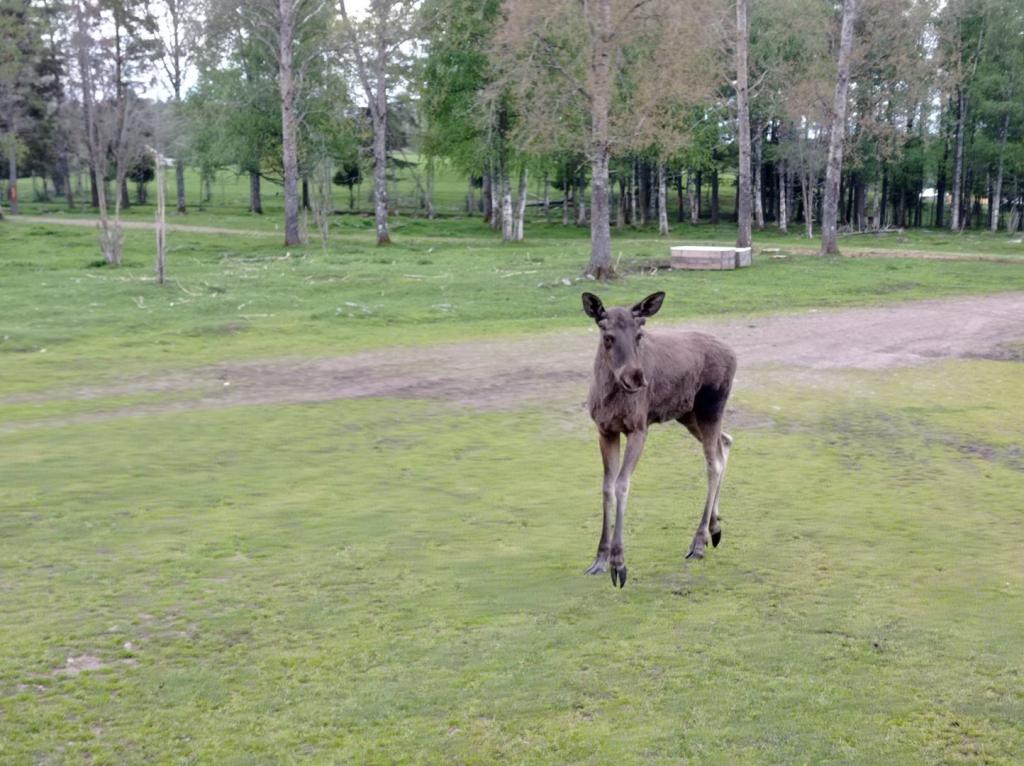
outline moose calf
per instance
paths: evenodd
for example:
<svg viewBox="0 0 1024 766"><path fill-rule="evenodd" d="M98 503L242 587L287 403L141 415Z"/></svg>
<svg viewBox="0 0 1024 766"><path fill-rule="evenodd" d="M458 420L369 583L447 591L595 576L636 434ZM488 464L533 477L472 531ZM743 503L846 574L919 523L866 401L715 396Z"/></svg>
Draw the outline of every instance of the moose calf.
<svg viewBox="0 0 1024 766"><path fill-rule="evenodd" d="M686 558L702 558L708 540L717 548L722 536L718 505L719 493L733 438L722 431L722 420L737 366L736 354L718 339L704 333L692 332L660 335L644 332L645 320L659 311L666 293L657 291L630 308L621 307L605 308L597 295L582 293L583 308L601 330L589 396L589 410L598 430L604 469L602 530L595 560L586 574L598 574L610 570L613 585L624 586L627 578L623 544L623 524L631 476L641 456L649 424L677 420L702 444L707 466L708 491L703 514ZM626 435L625 453L620 463L620 437ZM610 535L610 516L614 505L615 513L614 533Z"/></svg>

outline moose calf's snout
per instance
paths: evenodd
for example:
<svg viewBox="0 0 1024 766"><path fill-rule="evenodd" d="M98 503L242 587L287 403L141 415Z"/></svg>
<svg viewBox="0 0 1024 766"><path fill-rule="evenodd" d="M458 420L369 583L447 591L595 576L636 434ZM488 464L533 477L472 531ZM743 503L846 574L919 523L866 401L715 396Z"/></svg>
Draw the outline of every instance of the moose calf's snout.
<svg viewBox="0 0 1024 766"><path fill-rule="evenodd" d="M620 376L620 380L624 387L633 391L641 389L648 385L642 368L632 368L634 369L624 370Z"/></svg>

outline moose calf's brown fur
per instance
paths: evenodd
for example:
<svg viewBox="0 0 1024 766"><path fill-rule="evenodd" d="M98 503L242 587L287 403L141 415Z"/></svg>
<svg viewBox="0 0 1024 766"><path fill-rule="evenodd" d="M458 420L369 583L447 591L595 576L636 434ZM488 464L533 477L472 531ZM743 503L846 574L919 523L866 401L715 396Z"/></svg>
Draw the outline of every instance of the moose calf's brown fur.
<svg viewBox="0 0 1024 766"><path fill-rule="evenodd" d="M737 366L736 356L725 344L710 335L694 332L658 335L644 331L645 320L658 312L666 294L658 291L630 308L616 307L606 309L598 297L588 292L582 295L584 311L597 322L601 335L589 397L589 410L598 430L604 469L602 530L595 561L586 573L597 574L610 570L613 583L623 587L627 579L623 543L623 523L631 476L641 456L649 424L677 420L702 444L707 466L708 489L704 511L686 558L702 558L708 540L716 547L722 537L717 501L733 438L722 431L722 420ZM626 448L620 464L620 435L626 434ZM614 533L610 536L610 518L613 507L615 511Z"/></svg>

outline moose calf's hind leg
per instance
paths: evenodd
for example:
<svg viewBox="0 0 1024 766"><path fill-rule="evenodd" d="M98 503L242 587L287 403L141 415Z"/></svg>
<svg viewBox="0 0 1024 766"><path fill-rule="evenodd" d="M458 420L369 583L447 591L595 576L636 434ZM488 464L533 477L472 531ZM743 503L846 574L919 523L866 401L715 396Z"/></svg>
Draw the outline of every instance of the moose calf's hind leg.
<svg viewBox="0 0 1024 766"><path fill-rule="evenodd" d="M724 481L724 474L727 468L729 453L732 443L732 437L723 431L721 435L722 469L721 474L717 491L716 491L709 531L713 548L719 545L722 536L719 512L719 502L721 486Z"/></svg>
<svg viewBox="0 0 1024 766"><path fill-rule="evenodd" d="M711 535L709 530L724 467L723 453L720 438L720 430L716 428L706 430L702 429L704 437L703 443L707 468L708 488L705 506L698 528L686 558L703 558L705 546L711 541Z"/></svg>

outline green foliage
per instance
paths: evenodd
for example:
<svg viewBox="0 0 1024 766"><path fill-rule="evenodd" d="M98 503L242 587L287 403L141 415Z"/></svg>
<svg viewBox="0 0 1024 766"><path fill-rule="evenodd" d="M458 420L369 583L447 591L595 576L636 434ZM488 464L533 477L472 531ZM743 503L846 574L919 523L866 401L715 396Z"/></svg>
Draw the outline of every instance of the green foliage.
<svg viewBox="0 0 1024 766"><path fill-rule="evenodd" d="M42 38L46 28L44 15L32 4L23 0L0 0L0 130L0 147L3 151L0 173L6 178L9 174L8 157L13 155L20 161L41 151L40 142L52 136L54 128L51 116L54 87L51 77L54 63L45 50ZM33 155L33 165L39 165L46 158Z"/></svg>
<svg viewBox="0 0 1024 766"><path fill-rule="evenodd" d="M155 176L155 161L152 154L147 153L142 155L129 171L128 175L128 179L137 183L146 183L152 181Z"/></svg>
<svg viewBox="0 0 1024 766"><path fill-rule="evenodd" d="M230 63L217 69L204 71L198 84L189 94L187 108L196 127L192 153L199 167L219 168L234 165L242 172L263 172L264 168L281 173L281 118L276 73L258 45L251 41L241 42L233 49Z"/></svg>
<svg viewBox="0 0 1024 766"><path fill-rule="evenodd" d="M350 187L360 184L362 180L361 166L358 162L348 161L338 170L333 177L333 183L336 185Z"/></svg>
<svg viewBox="0 0 1024 766"><path fill-rule="evenodd" d="M425 116L428 129L423 138L423 149L426 153L447 157L467 171L477 170L484 161L487 123L480 117L480 93L496 78L489 55L490 38L497 24L500 1L492 0L482 3L469 0L427 0L420 9L423 31L428 42L420 69L420 107Z"/></svg>

